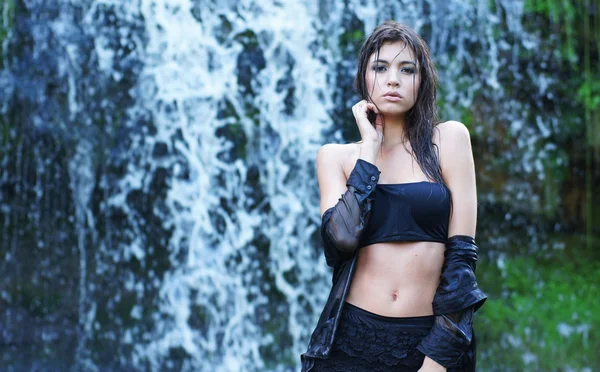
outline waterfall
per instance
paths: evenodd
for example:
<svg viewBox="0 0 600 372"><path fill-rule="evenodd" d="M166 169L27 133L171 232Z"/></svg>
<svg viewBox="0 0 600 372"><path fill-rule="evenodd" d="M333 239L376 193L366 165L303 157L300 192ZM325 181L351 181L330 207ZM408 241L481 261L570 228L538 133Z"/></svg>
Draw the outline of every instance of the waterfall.
<svg viewBox="0 0 600 372"><path fill-rule="evenodd" d="M158 133L149 141L167 144L165 165L173 174L166 201L172 233L169 244L172 269L161 283L160 294L162 299L159 311L166 321L153 332L153 342L136 346L136 356L158 368L171 350L176 349L190 358L183 365L194 370L243 370L251 365L258 369L275 368L277 360L265 360L265 355L295 364L308 334L306 327L313 319L305 311L323 302L327 292L306 293L306 288L298 284L322 281L327 275L324 265L315 266L316 253L311 245L318 221L318 199L313 168L316 151L322 140L321 131L329 122L325 64L313 56L310 47L316 35L310 21L315 18L300 2L287 4L246 2L228 6L187 1L148 1L141 4L148 36L140 102L152 114Z"/></svg>
<svg viewBox="0 0 600 372"><path fill-rule="evenodd" d="M95 242L94 217L92 211L88 208L95 180L92 171L90 155L91 146L85 142L79 142L74 156L69 164L69 173L75 206L75 223L77 234L77 244L79 259L79 273L78 298L79 338L76 353L76 362L78 367L87 370L94 367L89 358L90 351L87 344L87 340L91 332L91 323L95 310L95 303L88 297L87 268L88 246L93 246ZM89 241L88 236L93 238Z"/></svg>

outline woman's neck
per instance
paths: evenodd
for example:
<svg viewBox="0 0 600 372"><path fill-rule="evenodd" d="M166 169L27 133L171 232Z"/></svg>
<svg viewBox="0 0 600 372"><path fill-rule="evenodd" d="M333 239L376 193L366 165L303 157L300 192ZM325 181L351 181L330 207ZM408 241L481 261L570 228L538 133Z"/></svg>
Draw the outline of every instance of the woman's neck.
<svg viewBox="0 0 600 372"><path fill-rule="evenodd" d="M404 142L405 138L405 121L403 116L399 117L385 117L383 132L384 140L383 138L382 148L381 148L383 152L388 152L394 149L400 143Z"/></svg>

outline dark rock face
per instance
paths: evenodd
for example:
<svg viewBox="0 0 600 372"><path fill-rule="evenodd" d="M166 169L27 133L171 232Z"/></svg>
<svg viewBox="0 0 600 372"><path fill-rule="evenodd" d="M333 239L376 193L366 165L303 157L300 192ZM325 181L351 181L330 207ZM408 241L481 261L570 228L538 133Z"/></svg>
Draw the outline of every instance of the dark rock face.
<svg viewBox="0 0 600 372"><path fill-rule="evenodd" d="M4 366L27 369L39 367L83 366L87 363L118 367L118 355L128 355L119 344L109 341L121 337L129 320L129 308L137 301L136 294L123 290L119 278L133 276L143 283L152 267L159 276L165 269L164 256L157 247L156 252L161 258L149 265L136 259L117 259L119 248L135 235L143 240L153 240L145 249L149 250L170 235L148 210L148 206L159 204L164 195L165 169L150 174L147 190L129 190L125 206L108 205L108 199L120 191L118 186L129 164L140 160L128 152L136 136L151 128L151 122L142 114L133 115L128 111L135 103L134 89L142 67L140 56L145 40L143 22L139 15L127 14L124 7L83 2L71 4L65 2L17 1L14 8L14 26L6 50L3 80L10 83L3 87L4 101L2 120L2 168L0 172L0 207L3 212L1 258L2 271L0 308L6 309L0 316L0 359ZM137 229L138 218L128 209L145 214L144 229ZM113 58L98 55L99 50L107 51ZM146 293L153 291L152 285L146 285Z"/></svg>

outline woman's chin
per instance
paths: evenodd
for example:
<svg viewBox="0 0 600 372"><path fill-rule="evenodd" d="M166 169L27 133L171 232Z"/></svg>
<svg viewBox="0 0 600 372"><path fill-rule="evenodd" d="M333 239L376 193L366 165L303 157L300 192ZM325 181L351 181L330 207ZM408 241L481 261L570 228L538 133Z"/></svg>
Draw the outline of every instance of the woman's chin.
<svg viewBox="0 0 600 372"><path fill-rule="evenodd" d="M383 118L393 118L404 117L406 113L406 111L404 110L392 110L386 111L380 110L381 114L385 117Z"/></svg>
<svg viewBox="0 0 600 372"><path fill-rule="evenodd" d="M379 107L379 112L383 114L385 116L404 116L409 109L405 106L407 105L401 105L397 103L389 102L382 102L377 104L378 109Z"/></svg>

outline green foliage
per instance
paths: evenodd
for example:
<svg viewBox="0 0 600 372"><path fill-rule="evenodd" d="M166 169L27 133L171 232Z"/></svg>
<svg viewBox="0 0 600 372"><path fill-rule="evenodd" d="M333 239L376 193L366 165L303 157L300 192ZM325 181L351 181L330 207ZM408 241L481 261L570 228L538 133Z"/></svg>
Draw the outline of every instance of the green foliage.
<svg viewBox="0 0 600 372"><path fill-rule="evenodd" d="M573 76L581 86L577 93L578 100L591 110L597 110L600 103L600 80L597 73L593 76L586 76L592 72L586 70L584 75L580 73L584 70L582 61L585 57L586 50L597 62L600 45L600 29L599 25L600 17L594 18L594 12L591 2L583 1L574 2L570 0L527 0L524 7L525 13L534 14L542 18L542 22L548 25L548 31L560 39L560 56L562 60L567 61L575 72L580 72Z"/></svg>
<svg viewBox="0 0 600 372"><path fill-rule="evenodd" d="M567 176L567 168L566 168L568 156L564 150L555 148L555 149L546 151L546 154L542 161L544 172L543 189L542 193L543 197L543 201L542 205L543 211L539 211L545 215L551 221L556 215L562 203L561 189Z"/></svg>
<svg viewBox="0 0 600 372"><path fill-rule="evenodd" d="M234 36L234 40L239 42L243 45L249 48L255 48L259 47L259 43L256 35L254 31L250 29L247 29L243 31Z"/></svg>
<svg viewBox="0 0 600 372"><path fill-rule="evenodd" d="M13 0L2 0L0 7L2 19L2 22L0 22L0 44L4 41L13 25L14 21L14 4Z"/></svg>
<svg viewBox="0 0 600 372"><path fill-rule="evenodd" d="M500 261L499 268L481 265L478 270L481 285L491 297L478 314L478 336L482 351L481 366L484 370L536 370L551 371L567 367L576 370L597 366L599 362L597 352L600 348L600 339L592 332L600 326L600 289L591 283L600 283L600 267L585 259L574 259L562 254L550 259L537 259L532 256L511 258Z"/></svg>
<svg viewBox="0 0 600 372"><path fill-rule="evenodd" d="M578 56L576 51L575 38L577 36L576 23L580 18L580 13L584 8L569 0L527 0L525 4L525 13L537 13L542 16L549 19L555 27L555 31L559 33L563 42L559 49L564 59L574 64L578 63Z"/></svg>
<svg viewBox="0 0 600 372"><path fill-rule="evenodd" d="M577 97L580 102L586 106L589 110L594 111L600 109L600 73L596 76L583 82L577 92Z"/></svg>
<svg viewBox="0 0 600 372"><path fill-rule="evenodd" d="M478 121L471 107L460 105L453 106L452 104L445 99L445 94L443 91L443 86L439 86L439 91L436 102L438 108L438 112L443 113L442 120L447 116L449 111L449 107L456 111L455 116L453 114L452 117L457 117L459 121L465 125L469 131L471 137L476 137L475 127L478 125ZM435 67L439 69L441 67L437 66Z"/></svg>
<svg viewBox="0 0 600 372"><path fill-rule="evenodd" d="M362 42L365 36L363 29L352 30L354 29L348 29L340 35L339 38L339 45L346 45L351 44L358 48Z"/></svg>
<svg viewBox="0 0 600 372"><path fill-rule="evenodd" d="M9 35L14 23L14 4L13 0L1 0L0 7L0 50L4 55L4 43ZM0 69L4 68L4 59L0 54Z"/></svg>

